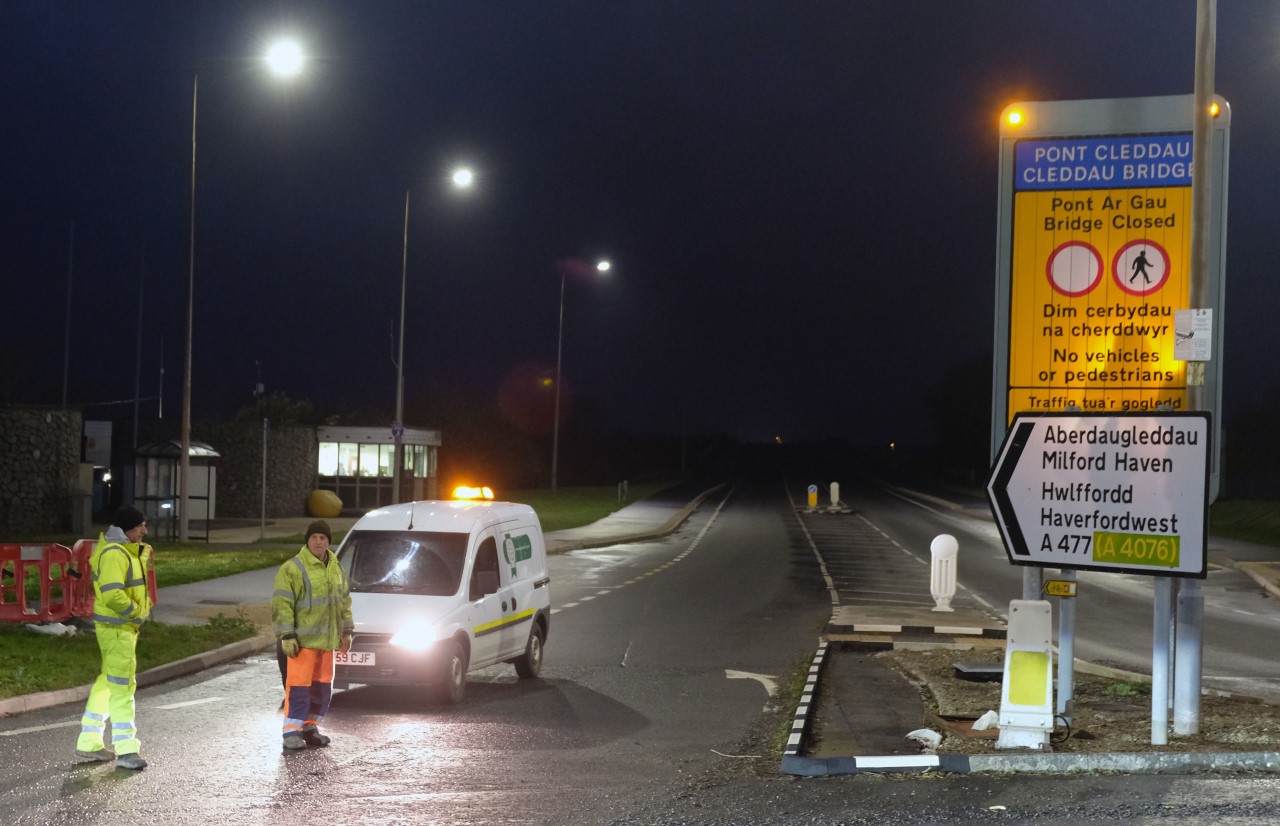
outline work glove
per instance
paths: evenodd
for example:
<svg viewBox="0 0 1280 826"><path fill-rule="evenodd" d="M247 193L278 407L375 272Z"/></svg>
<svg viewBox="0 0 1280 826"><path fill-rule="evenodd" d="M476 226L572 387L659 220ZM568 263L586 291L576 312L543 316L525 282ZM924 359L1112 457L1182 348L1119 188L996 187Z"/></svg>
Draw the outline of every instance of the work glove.
<svg viewBox="0 0 1280 826"><path fill-rule="evenodd" d="M339 650L340 653L345 654L350 650L352 643L353 635L350 633L344 633L341 638Z"/></svg>
<svg viewBox="0 0 1280 826"><path fill-rule="evenodd" d="M301 647L299 642L295 636L290 636L281 639L281 647L286 656L290 658L294 658L299 654Z"/></svg>
<svg viewBox="0 0 1280 826"><path fill-rule="evenodd" d="M139 553L139 558L144 574L152 568L154 550L152 546L144 543L140 546Z"/></svg>

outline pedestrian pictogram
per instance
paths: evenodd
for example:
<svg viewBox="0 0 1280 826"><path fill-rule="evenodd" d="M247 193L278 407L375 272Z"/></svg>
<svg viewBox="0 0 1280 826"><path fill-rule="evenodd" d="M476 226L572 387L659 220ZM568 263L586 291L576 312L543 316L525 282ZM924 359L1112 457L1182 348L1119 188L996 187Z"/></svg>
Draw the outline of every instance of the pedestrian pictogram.
<svg viewBox="0 0 1280 826"><path fill-rule="evenodd" d="M1117 252L1113 262L1112 273L1118 287L1126 293L1136 296L1145 296L1154 293L1162 288L1169 279L1170 269L1169 255L1161 245L1149 239L1137 239L1124 244Z"/></svg>

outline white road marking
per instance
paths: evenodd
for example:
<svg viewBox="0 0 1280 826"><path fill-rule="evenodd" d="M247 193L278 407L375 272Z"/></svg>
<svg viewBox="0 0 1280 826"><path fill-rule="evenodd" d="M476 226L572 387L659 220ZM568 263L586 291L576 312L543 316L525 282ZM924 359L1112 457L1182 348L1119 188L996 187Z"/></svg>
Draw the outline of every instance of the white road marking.
<svg viewBox="0 0 1280 826"><path fill-rule="evenodd" d="M0 731L0 736L12 736L49 730L58 728L73 727L77 727L81 725L80 720L49 724L45 725L7 731Z"/></svg>
<svg viewBox="0 0 1280 826"><path fill-rule="evenodd" d="M728 679L751 679L760 682L766 691L768 697L773 698L777 693L777 686L775 678L768 675L759 674L726 669L725 673ZM767 702L765 708L766 712L770 706Z"/></svg>
<svg viewBox="0 0 1280 826"><path fill-rule="evenodd" d="M218 697L211 697L202 699L157 706L158 709L169 710L214 702L222 701L226 698Z"/></svg>

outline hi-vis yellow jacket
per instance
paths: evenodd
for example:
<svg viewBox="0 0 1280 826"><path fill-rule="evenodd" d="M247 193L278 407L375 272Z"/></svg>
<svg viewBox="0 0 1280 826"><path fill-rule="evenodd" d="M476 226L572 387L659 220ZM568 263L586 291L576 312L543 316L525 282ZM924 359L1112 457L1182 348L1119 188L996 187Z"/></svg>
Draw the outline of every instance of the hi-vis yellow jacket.
<svg viewBox="0 0 1280 826"><path fill-rule="evenodd" d="M150 545L110 540L102 533L90 556L89 565L95 596L93 609L95 622L137 630L152 611L146 583L146 565L151 553Z"/></svg>
<svg viewBox="0 0 1280 826"><path fill-rule="evenodd" d="M332 551L327 551L323 563L305 545L297 555L282 564L275 577L272 605L274 632L277 638L295 633L301 647L324 650L335 650L340 647L342 634L353 632L354 625L348 584Z"/></svg>

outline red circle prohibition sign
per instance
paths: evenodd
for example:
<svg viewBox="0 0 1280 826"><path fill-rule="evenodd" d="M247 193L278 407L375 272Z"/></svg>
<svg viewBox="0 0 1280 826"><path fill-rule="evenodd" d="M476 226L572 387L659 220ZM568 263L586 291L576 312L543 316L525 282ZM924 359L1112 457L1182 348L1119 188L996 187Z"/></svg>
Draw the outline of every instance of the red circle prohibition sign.
<svg viewBox="0 0 1280 826"><path fill-rule="evenodd" d="M1046 263L1046 275L1052 288L1059 293L1069 297L1075 297L1087 294L1097 287L1101 280L1103 272L1102 257L1096 248L1085 242L1077 240L1070 240L1061 244L1052 251Z"/></svg>
<svg viewBox="0 0 1280 826"><path fill-rule="evenodd" d="M1126 293L1136 296L1146 296L1160 290L1169 279L1171 269L1169 255L1161 245L1148 239L1139 239L1124 244L1116 253L1112 262L1112 276L1117 286ZM1145 270L1148 266L1161 268L1154 278L1150 278ZM1153 252L1158 260L1152 261L1144 257L1147 251ZM1136 247L1142 247L1137 256L1128 254ZM1140 275L1143 279L1142 283L1137 281Z"/></svg>

